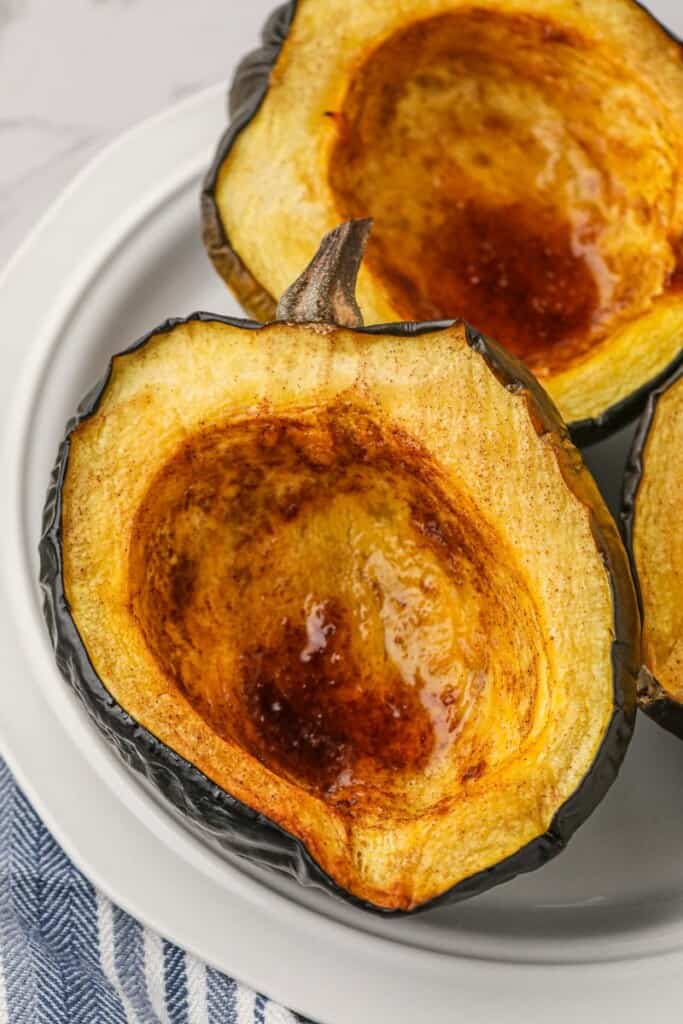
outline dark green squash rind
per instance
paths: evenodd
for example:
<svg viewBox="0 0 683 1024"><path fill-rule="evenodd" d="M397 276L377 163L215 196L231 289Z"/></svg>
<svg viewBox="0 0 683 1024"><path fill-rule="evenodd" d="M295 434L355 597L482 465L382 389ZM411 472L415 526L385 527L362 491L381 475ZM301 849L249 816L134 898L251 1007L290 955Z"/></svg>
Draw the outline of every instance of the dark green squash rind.
<svg viewBox="0 0 683 1024"><path fill-rule="evenodd" d="M302 885L316 887L354 906L386 916L401 916L407 912L389 910L356 898L336 884L314 860L302 843L269 819L241 803L142 727L113 699L95 671L71 615L64 591L62 572L61 495L69 460L70 436L78 425L96 412L111 375L111 365L104 379L87 395L69 424L58 454L46 500L40 546L40 581L44 596L44 612L60 671L84 704L91 718L125 763L146 778L192 828L206 840L263 867L275 868L297 879ZM589 816L615 780L634 728L636 695L635 678L639 662L637 605L625 555L608 513L598 516L603 504L592 502L598 491L572 444L556 409L526 368L496 345L467 327L468 344L481 355L502 384L516 393L524 392L539 433L551 435L562 472L570 488L591 510L593 530L609 574L614 596L614 641L612 649L614 710L596 758L580 786L555 815L548 831L504 860L464 880L432 900L406 913L423 911L445 903L461 901L539 867L561 852L578 826ZM216 321L248 330L259 330L263 324L198 312L186 320L168 320L125 351L140 349L151 339L191 320ZM407 336L442 330L443 322L382 325L359 329L359 333Z"/></svg>
<svg viewBox="0 0 683 1024"><path fill-rule="evenodd" d="M683 352L681 352L670 368L669 373L649 396L632 444L623 480L620 517L621 528L629 559L641 616L643 612L642 596L634 549L634 537L637 497L644 470L645 451L660 398L678 381L683 378ZM642 668L638 688L638 704L642 711L664 728L683 739L683 706L669 695L647 669Z"/></svg>
<svg viewBox="0 0 683 1024"><path fill-rule="evenodd" d="M627 426L643 414L648 402L648 398L668 380L679 364L682 353L679 353L665 368L640 387L596 417L573 422L569 426L572 439L577 446L584 447L597 443Z"/></svg>
<svg viewBox="0 0 683 1024"><path fill-rule="evenodd" d="M296 13L297 0L291 0L273 11L267 20L262 31L262 46L249 54L238 65L229 91L228 106L229 126L220 141L213 161L204 179L201 195L201 216L203 240L210 258L219 275L226 281L248 313L263 322L275 320L277 302L274 297L261 286L232 245L225 230L215 198L218 175L238 136L251 122L260 108L268 92L270 75L277 61Z"/></svg>
<svg viewBox="0 0 683 1024"><path fill-rule="evenodd" d="M232 245L222 222L216 201L215 192L221 167L229 155L237 138L257 114L268 92L270 75L276 64L296 15L298 0L290 1L275 9L266 22L262 35L263 45L245 57L236 70L229 92L229 126L219 142L213 161L204 179L201 196L202 229L205 246L217 272L226 281L249 314L264 322L274 319L277 302L256 279ZM676 359L669 366L599 415L568 424L575 445L584 446L596 443L632 422L643 410L649 394L669 376L676 364ZM641 0L633 0L665 33L674 42L683 47L683 40L656 18Z"/></svg>

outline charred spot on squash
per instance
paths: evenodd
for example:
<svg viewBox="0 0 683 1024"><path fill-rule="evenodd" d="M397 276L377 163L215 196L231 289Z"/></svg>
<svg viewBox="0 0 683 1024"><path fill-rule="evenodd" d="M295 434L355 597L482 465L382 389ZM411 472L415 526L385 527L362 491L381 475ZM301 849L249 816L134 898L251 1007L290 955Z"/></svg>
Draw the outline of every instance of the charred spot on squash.
<svg viewBox="0 0 683 1024"><path fill-rule="evenodd" d="M376 222L366 261L393 306L407 320L461 316L523 357L539 376L550 376L583 359L621 324L641 316L666 287L673 257L667 231L677 179L677 153L667 140L667 117L650 88L630 72L623 56L546 17L462 8L402 26L365 54L354 71L335 123L341 125L329 159L329 181L340 216L372 216Z"/></svg>
<svg viewBox="0 0 683 1024"><path fill-rule="evenodd" d="M233 742L276 773L348 813L381 808L406 817L457 797L459 786L486 785L487 774L519 755L543 726L545 684L537 667L545 646L534 603L512 555L449 479L447 493L433 460L411 440L359 408L342 405L292 418L272 416L214 426L189 438L157 474L137 512L130 551L130 605L148 647L167 678L218 735Z"/></svg>

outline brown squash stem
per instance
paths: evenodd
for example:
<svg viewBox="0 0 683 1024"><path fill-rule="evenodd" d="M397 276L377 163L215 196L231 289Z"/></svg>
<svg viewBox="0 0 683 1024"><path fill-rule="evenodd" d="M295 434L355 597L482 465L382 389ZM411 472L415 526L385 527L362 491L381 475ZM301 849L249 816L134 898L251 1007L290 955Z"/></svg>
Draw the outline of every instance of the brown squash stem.
<svg viewBox="0 0 683 1024"><path fill-rule="evenodd" d="M358 219L349 221L336 228L324 237L317 253L307 268L282 296L277 308L277 320L297 323L322 323L354 328L363 326L363 317L355 296L357 279L372 225L372 219Z"/></svg>

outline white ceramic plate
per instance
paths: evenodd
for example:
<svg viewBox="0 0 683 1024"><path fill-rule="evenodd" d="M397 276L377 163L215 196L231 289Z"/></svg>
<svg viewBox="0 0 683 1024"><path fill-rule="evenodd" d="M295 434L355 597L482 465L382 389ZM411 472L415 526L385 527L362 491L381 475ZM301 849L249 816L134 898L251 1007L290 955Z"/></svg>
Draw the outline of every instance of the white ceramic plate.
<svg viewBox="0 0 683 1024"><path fill-rule="evenodd" d="M683 996L683 745L642 719L619 782L564 855L544 869L467 903L403 921L374 919L279 877L230 861L198 842L110 753L57 673L41 619L36 551L45 486L65 421L111 355L162 320L201 308L228 313L238 312L203 255L198 228L198 182L224 121L223 88L203 94L126 135L85 171L57 203L17 255L0 282L3 334L0 400L3 410L3 501L0 510L0 647L4 655L0 708L0 739L4 755L49 827L85 873L121 906L216 966L314 1018L334 1024L372 1019L412 1023L436 1014L469 1022L569 1020L672 1020ZM588 457L610 500L616 500L629 432L593 450Z"/></svg>

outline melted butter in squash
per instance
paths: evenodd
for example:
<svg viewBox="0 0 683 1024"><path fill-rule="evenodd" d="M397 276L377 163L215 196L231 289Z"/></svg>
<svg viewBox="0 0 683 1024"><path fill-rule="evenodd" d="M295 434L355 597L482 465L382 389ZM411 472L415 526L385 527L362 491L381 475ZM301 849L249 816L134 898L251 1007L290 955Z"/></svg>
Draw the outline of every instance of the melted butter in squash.
<svg viewBox="0 0 683 1024"><path fill-rule="evenodd" d="M87 658L114 702L180 758L173 784L181 792L192 766L236 800L300 840L323 871L348 892L383 908L412 909L512 857L546 834L576 792L591 803L611 771L594 767L615 714L613 640L628 651L633 600L623 552L592 480L555 426L548 434L537 394L497 375L460 325L410 338L284 323L253 330L219 321L191 321L163 329L115 360L96 409L71 432L62 501L61 537L65 601ZM604 562L603 538L619 567L613 575ZM253 842L247 825L241 846Z"/></svg>
<svg viewBox="0 0 683 1024"><path fill-rule="evenodd" d="M337 117L339 137L330 162L330 183L343 216L373 216L376 222L367 261L403 318L423 320L462 315L482 331L501 340L540 374L557 371L583 355L621 322L642 314L665 287L675 262L667 227L677 178L677 155L665 136L665 116L653 91L576 31L533 16L466 9L415 22L388 38L359 64Z"/></svg>
<svg viewBox="0 0 683 1024"><path fill-rule="evenodd" d="M276 418L209 429L185 443L154 480L138 512L131 550L131 603L143 633L162 670L218 735L239 745L273 771L349 813L416 815L436 804L453 802L461 790L521 754L529 736L543 726L544 687L538 685L543 639L533 603L523 580L503 555L505 544L479 525L463 495L443 493L430 458L357 411L337 409L312 418Z"/></svg>
<svg viewBox="0 0 683 1024"><path fill-rule="evenodd" d="M681 48L635 0L380 0L357 5L344 0L297 0L296 13L268 80L268 92L247 127L227 139L205 189L205 238L216 267L256 319L271 320L279 297L311 259L321 236L347 217L372 217L375 225L356 295L366 323L462 317L524 359L542 381L567 422L593 436L636 411L646 386L669 366L682 346L683 306L679 268L683 227L683 67ZM259 85L244 78L241 87L256 98Z"/></svg>

